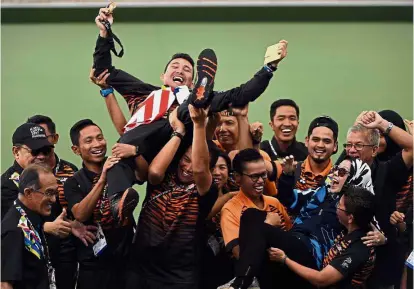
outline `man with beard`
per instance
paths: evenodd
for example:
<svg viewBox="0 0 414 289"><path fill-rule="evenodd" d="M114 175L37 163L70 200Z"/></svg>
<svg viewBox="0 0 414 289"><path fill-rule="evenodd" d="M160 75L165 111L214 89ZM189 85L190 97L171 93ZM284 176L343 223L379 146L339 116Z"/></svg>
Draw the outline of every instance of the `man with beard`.
<svg viewBox="0 0 414 289"><path fill-rule="evenodd" d="M270 120L269 124L275 134L271 140L261 142L260 147L263 150L270 156L273 161L292 155L296 161L304 161L308 154L308 152L304 143L296 141L296 135L299 123L299 107L292 99L279 99L272 104L270 110Z"/></svg>
<svg viewBox="0 0 414 289"><path fill-rule="evenodd" d="M398 242L395 228L390 224L389 220L391 215L396 209L396 196L401 187L406 184L409 175L413 164L413 139L411 135L397 126L381 117L377 112L371 111L364 111L358 117L355 125L348 130L347 141L344 145L347 155L361 159L370 165L372 172L372 176L374 187L376 194L376 217L382 230L388 239L386 245L378 248L376 264L372 277L369 283L369 288L390 288L395 284L399 284L404 264L404 253L401 246ZM381 162L376 158L380 141L380 135L378 131L387 136L401 148L401 152L397 154L385 162Z"/></svg>
<svg viewBox="0 0 414 289"><path fill-rule="evenodd" d="M279 190L278 197L282 204L287 207L290 215L295 216L304 205L308 202L311 195L308 191L319 187L324 184L326 178L332 167L331 155L337 152L337 148L338 126L335 120L327 116L322 116L314 119L311 123L308 129L308 135L305 140L305 144L308 150L308 155L304 162L298 162L293 175L295 176L293 195L291 190ZM269 177L270 180L276 180L276 174L282 170L282 166L277 162L272 162L266 165L270 174ZM278 187L284 185L278 183ZM292 161L293 157L288 157Z"/></svg>

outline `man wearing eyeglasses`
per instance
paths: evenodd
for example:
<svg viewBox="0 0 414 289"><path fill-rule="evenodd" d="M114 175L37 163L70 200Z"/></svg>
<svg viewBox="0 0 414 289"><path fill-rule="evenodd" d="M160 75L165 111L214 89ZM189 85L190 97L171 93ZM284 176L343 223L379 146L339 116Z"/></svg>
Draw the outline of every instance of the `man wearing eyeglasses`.
<svg viewBox="0 0 414 289"><path fill-rule="evenodd" d="M76 250L74 236L68 236L67 238L61 239L51 237L49 241L51 250L52 259L55 265L56 271L56 277L57 287L60 289L70 289L75 288L77 272L77 263ZM55 151L54 147L51 148L51 153L47 155L45 161L51 168L58 182L58 197L55 203L52 207L52 212L51 216L59 216L62 212L63 208L67 210L67 201L64 195L64 184L68 178L73 176L76 171L78 171L77 167L73 164L58 157ZM49 116L41 115L35 115L27 119L27 122L36 124L42 127L45 131L47 140L54 146L59 142L59 135L56 131L56 125Z"/></svg>
<svg viewBox="0 0 414 289"><path fill-rule="evenodd" d="M14 164L1 176L1 212L2 220L10 208L13 207L13 203L17 198L19 192L20 176L24 169L33 164L40 164L49 165L48 159L53 155L53 145L48 140L45 130L39 125L32 123L25 123L17 128L12 137L13 148L12 150L15 160ZM56 209L55 201L51 207L52 212L46 220L44 224L44 230L47 234L50 245L52 261L56 264L55 252L59 253L59 244L54 237L65 238L73 233L82 240L83 243L92 242L93 234L85 229L91 229L83 226L79 223L71 223L66 218L66 211Z"/></svg>
<svg viewBox="0 0 414 289"><path fill-rule="evenodd" d="M381 117L377 112L371 111L363 111L358 117L355 124L348 130L347 141L344 147L347 155L358 158L370 165L376 198L376 217L388 240L387 244L378 248L377 261L372 280L369 288L389 288L398 283L398 288L404 264L403 255L401 251L401 247L396 240L396 231L389 222L390 216L395 210L396 202L396 195L400 188L406 183L413 164L413 139L410 134ZM378 150L380 138L380 133L386 135L397 144L401 147L402 151L387 162L380 162L376 157Z"/></svg>
<svg viewBox="0 0 414 289"><path fill-rule="evenodd" d="M54 270L51 262L48 243L45 236L44 227L44 218L50 216L52 206L56 201L58 184L50 168L44 164L41 163L37 164L30 164L22 173L20 179L20 185L18 193L18 197L14 202L2 221L1 226L1 238L2 242L1 247L2 251L1 258L1 288L55 288L54 275ZM31 143L32 148L36 147Z"/></svg>
<svg viewBox="0 0 414 289"><path fill-rule="evenodd" d="M258 151L254 149L246 149L239 152L233 159L233 168L235 172L235 177L236 181L240 186L240 192L225 204L221 212L221 224L226 250L232 254L237 260L239 256L239 243L238 243L240 224L240 219L244 211L250 208L255 208L262 211L267 212L266 222L272 225L288 230L292 225L285 209L280 203L277 198L263 195L264 185L267 178L267 172L264 159Z"/></svg>

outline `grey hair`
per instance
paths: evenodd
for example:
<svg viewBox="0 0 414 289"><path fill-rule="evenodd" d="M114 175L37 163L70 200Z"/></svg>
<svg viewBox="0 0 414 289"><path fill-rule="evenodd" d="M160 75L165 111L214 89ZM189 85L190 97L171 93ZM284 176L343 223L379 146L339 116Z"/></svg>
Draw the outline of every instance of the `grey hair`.
<svg viewBox="0 0 414 289"><path fill-rule="evenodd" d="M39 177L40 173L53 173L49 166L45 164L31 164L25 169L24 170L20 176L19 181L19 192L20 194L24 194L24 189L29 188L33 190L39 190L41 187Z"/></svg>
<svg viewBox="0 0 414 289"><path fill-rule="evenodd" d="M378 130L376 129L371 129L367 128L360 124L356 124L358 125L354 125L348 129L347 135L347 139L351 133L360 132L366 134L368 137L368 141L370 145L373 145L378 147L380 142L380 134Z"/></svg>

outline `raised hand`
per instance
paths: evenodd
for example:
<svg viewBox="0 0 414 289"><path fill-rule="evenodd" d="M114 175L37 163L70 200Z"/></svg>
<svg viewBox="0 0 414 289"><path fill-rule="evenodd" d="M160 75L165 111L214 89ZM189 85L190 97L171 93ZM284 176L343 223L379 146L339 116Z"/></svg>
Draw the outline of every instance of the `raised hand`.
<svg viewBox="0 0 414 289"><path fill-rule="evenodd" d="M115 157L123 159L123 158L127 158L132 157L136 155L136 147L132 145L119 143L116 143L112 148L112 155Z"/></svg>
<svg viewBox="0 0 414 289"><path fill-rule="evenodd" d="M169 115L169 119L170 125L174 131L175 131L183 135L185 135L185 127L183 123L178 119L178 114L177 116L178 111L178 107L177 106Z"/></svg>
<svg viewBox="0 0 414 289"><path fill-rule="evenodd" d="M283 171L285 174L290 175L294 174L294 172L296 168L297 163L294 159L294 158L293 154L282 159L281 164Z"/></svg>
<svg viewBox="0 0 414 289"><path fill-rule="evenodd" d="M209 109L209 107L205 109L203 108L197 108L195 107L191 104L190 103L188 107L190 115L190 116L194 124L206 125L207 123L207 117Z"/></svg>
<svg viewBox="0 0 414 289"><path fill-rule="evenodd" d="M377 112L373 111L368 111L363 114L358 122L360 124L367 128L372 129L378 129L383 130L387 128L386 127L385 123L389 123L383 119Z"/></svg>
<svg viewBox="0 0 414 289"><path fill-rule="evenodd" d="M109 87L109 86L106 82L106 81L110 74L108 71L108 69L105 69L100 75L96 77L94 75L95 71L96 70L92 68L89 75L89 80L90 78L91 82L99 86L101 89L105 89Z"/></svg>
<svg viewBox="0 0 414 289"><path fill-rule="evenodd" d="M107 21L112 25L114 21L113 15L110 10L109 8L100 8L99 12L95 19L95 22L100 31L100 36L106 38L108 34L105 26L102 22Z"/></svg>
<svg viewBox="0 0 414 289"><path fill-rule="evenodd" d="M256 143L260 143L263 135L264 127L263 129L263 124L259 122L255 122L251 124L250 125L250 133L255 144Z"/></svg>

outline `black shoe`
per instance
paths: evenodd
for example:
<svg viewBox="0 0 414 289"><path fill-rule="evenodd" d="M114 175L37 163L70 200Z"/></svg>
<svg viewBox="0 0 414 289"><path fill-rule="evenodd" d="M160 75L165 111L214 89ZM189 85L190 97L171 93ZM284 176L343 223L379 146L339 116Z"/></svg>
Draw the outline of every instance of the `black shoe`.
<svg viewBox="0 0 414 289"><path fill-rule="evenodd" d="M217 68L217 57L212 49L204 49L200 54L197 63L197 82L190 95L190 102L194 107L199 108L205 108L209 106L212 100L212 94L214 83L215 76Z"/></svg>
<svg viewBox="0 0 414 289"><path fill-rule="evenodd" d="M114 196L111 200L111 208L112 212L115 222L121 225L126 225L130 219L133 219L133 212L137 205L139 200L139 196L136 190L132 188L129 188L121 194Z"/></svg>

